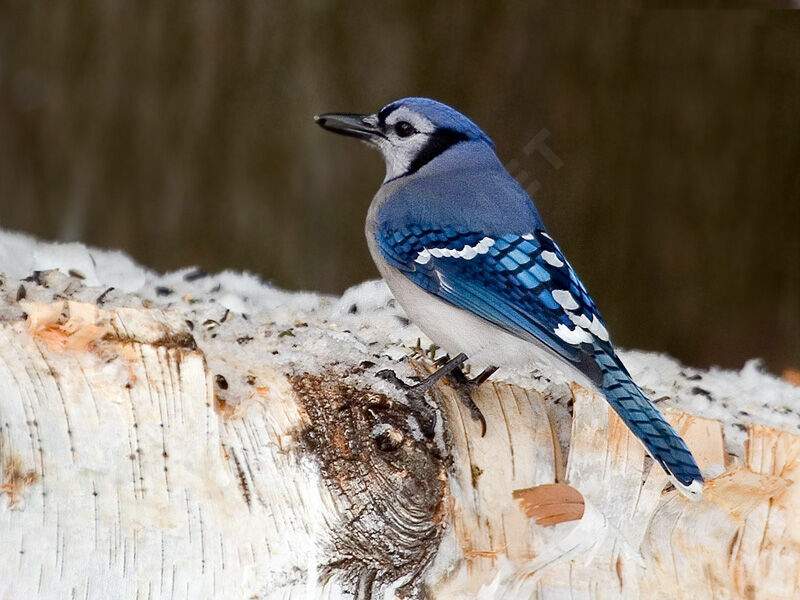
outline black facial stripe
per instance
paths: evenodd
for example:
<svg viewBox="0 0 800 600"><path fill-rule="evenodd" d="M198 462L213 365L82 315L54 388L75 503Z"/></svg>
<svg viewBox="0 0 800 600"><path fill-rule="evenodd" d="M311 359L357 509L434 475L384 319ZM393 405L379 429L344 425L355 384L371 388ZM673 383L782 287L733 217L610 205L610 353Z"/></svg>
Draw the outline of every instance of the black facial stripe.
<svg viewBox="0 0 800 600"><path fill-rule="evenodd" d="M466 134L450 129L437 129L430 135L429 139L411 163L408 169L404 175L412 174L436 157L454 145L469 138Z"/></svg>
<svg viewBox="0 0 800 600"><path fill-rule="evenodd" d="M378 114L378 122L381 129L385 127L386 120L390 114L394 111L396 107L390 104L381 109Z"/></svg>

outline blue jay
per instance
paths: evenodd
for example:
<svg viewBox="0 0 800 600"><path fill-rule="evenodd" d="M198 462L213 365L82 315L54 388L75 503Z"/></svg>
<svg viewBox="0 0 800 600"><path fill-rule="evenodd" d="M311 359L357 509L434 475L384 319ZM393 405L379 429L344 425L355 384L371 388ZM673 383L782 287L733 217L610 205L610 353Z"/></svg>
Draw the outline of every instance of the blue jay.
<svg viewBox="0 0 800 600"><path fill-rule="evenodd" d="M467 356L476 362L498 366L530 366L552 374L559 373L589 388L599 390L680 492L693 499L702 495L703 478L688 447L632 379L616 353L596 305L544 225L530 197L508 173L496 155L493 141L472 121L449 106L427 98L409 97L392 102L373 115L329 113L314 118L326 130L360 139L381 151L386 164L386 177L368 209L366 232L370 254L394 295L409 316L437 345L459 356L435 376L452 373Z"/></svg>

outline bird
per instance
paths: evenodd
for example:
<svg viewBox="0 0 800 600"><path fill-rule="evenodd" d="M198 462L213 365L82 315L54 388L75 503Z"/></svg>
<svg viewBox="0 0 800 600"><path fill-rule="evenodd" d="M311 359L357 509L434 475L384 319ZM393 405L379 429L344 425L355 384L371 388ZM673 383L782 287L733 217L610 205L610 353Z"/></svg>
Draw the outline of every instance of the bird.
<svg viewBox="0 0 800 600"><path fill-rule="evenodd" d="M318 125L329 131L358 139L381 151L387 174L368 208L365 229L369 251L379 271L408 317L439 347L456 356L434 375L434 380L449 374L472 386L486 379L498 367L531 367L555 377L559 375L601 393L682 495L694 500L702 496L704 479L694 458L684 441L637 385L616 352L598 308L555 240L550 236L530 196L508 172L496 154L494 142L473 121L447 104L424 97L406 97L389 103L373 114L327 113L314 116ZM459 367L465 359L490 366L474 381L466 380ZM472 404L473 417L481 412Z"/></svg>

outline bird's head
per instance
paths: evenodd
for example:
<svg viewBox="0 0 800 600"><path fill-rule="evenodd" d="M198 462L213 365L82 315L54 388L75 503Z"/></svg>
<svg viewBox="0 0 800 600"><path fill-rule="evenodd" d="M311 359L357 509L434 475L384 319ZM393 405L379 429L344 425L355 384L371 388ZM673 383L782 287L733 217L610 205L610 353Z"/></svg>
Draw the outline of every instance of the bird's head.
<svg viewBox="0 0 800 600"><path fill-rule="evenodd" d="M376 113L367 115L347 113L327 113L314 117L317 123L329 131L358 138L379 149L385 159L387 170L386 181L413 174L448 150L463 142L478 142L486 145L493 150L494 146L490 138L468 118L449 106L429 98L409 97L389 103Z"/></svg>

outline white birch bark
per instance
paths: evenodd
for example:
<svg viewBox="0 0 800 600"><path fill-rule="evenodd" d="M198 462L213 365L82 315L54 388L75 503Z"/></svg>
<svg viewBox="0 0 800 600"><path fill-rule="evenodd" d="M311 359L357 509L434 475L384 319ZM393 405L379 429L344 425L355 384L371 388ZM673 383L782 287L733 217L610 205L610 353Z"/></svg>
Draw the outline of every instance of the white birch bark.
<svg viewBox="0 0 800 600"><path fill-rule="evenodd" d="M515 598L795 598L800 588L800 437L768 426L749 425L747 451L740 464L728 455L719 422L676 412L668 414L707 472L722 473L707 484L706 499L693 503L666 488L668 481L601 398L574 385L570 442L563 449L551 397L507 383L485 383L475 397L489 424L485 438L445 381L433 394L442 416L436 440L421 439L409 407L383 387L344 375L371 365L348 364L313 374L287 370L253 339L256 350L240 357L233 341L197 346L181 312L60 301L22 304L24 319L12 310L0 328L0 598L349 598L354 597ZM209 365L225 363L246 385L221 380Z"/></svg>

